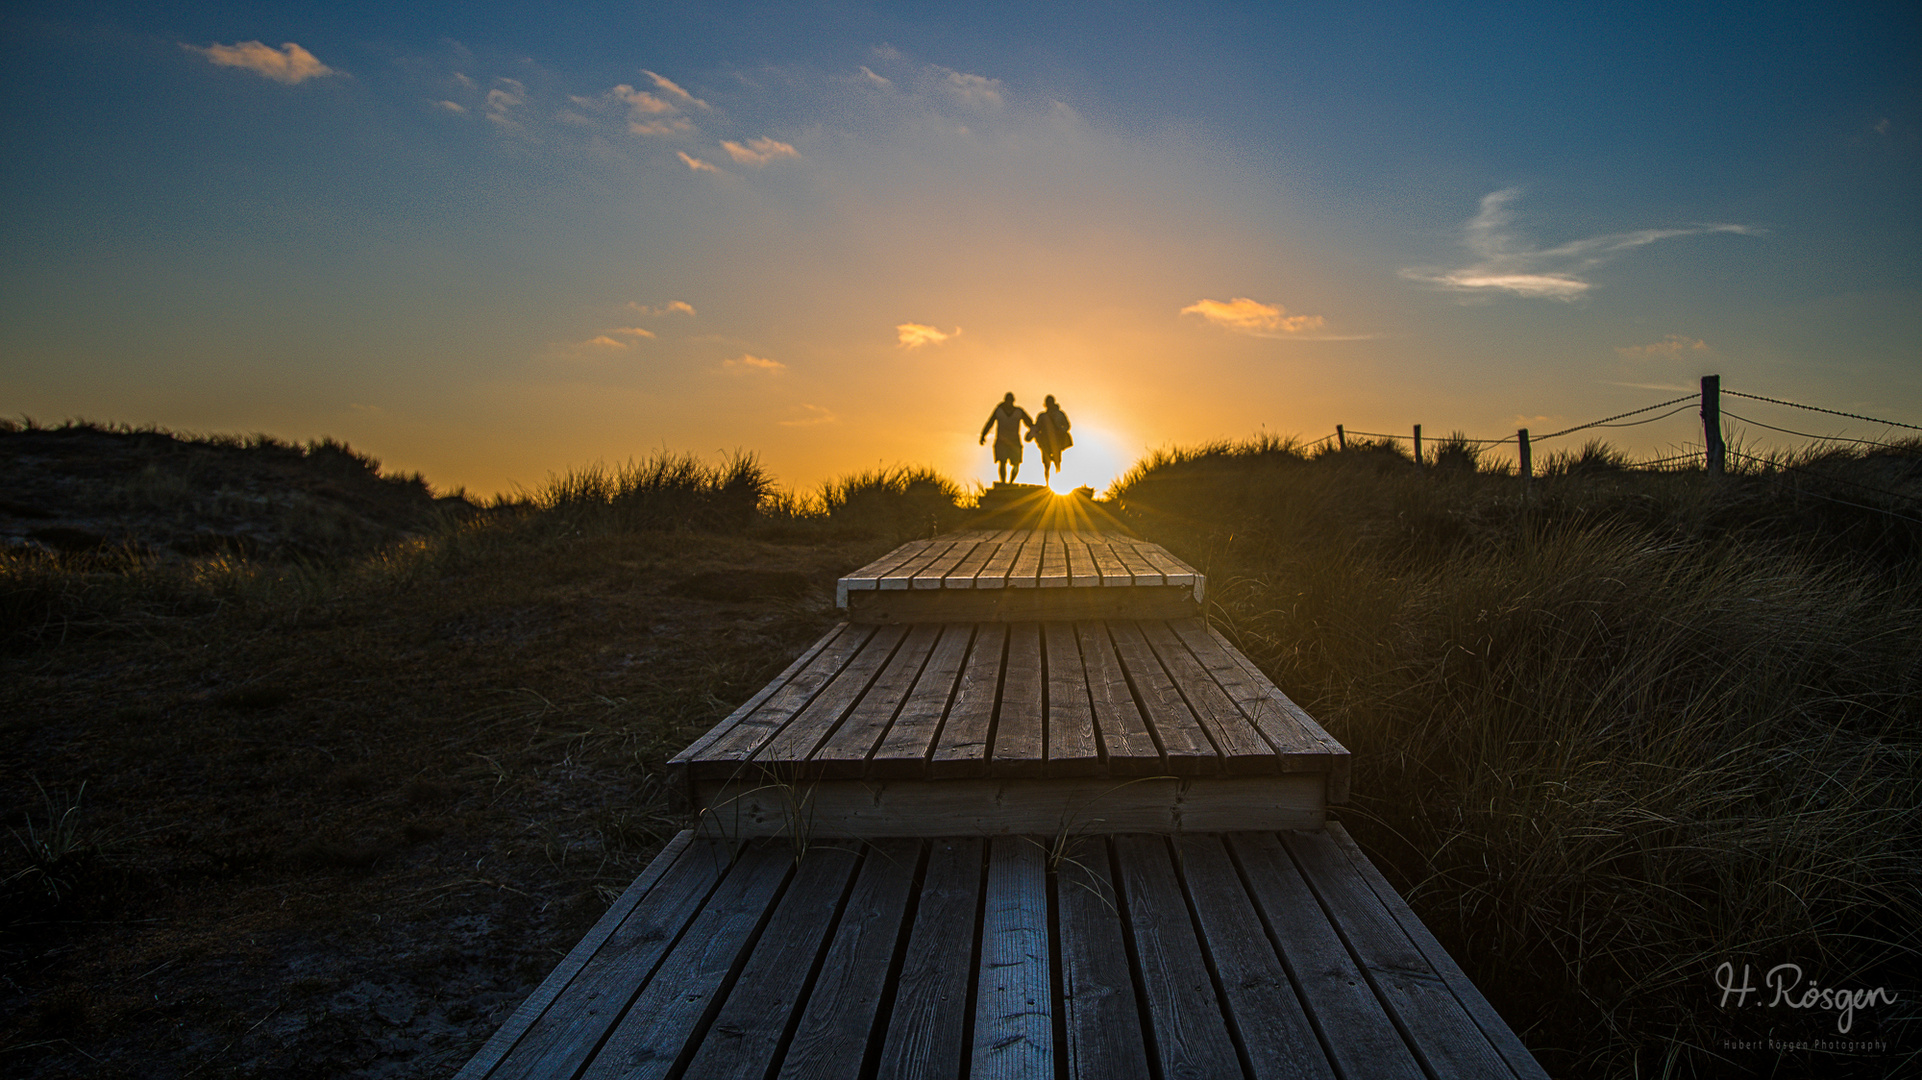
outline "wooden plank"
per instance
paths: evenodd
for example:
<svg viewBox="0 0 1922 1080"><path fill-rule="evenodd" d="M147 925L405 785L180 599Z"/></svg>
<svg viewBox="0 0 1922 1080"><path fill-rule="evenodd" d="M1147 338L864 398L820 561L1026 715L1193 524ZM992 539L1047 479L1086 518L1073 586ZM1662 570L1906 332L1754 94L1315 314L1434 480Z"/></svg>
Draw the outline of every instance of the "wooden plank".
<svg viewBox="0 0 1922 1080"><path fill-rule="evenodd" d="M1194 657L1165 621L1144 621L1139 624L1145 638L1187 701L1195 716L1221 754L1227 772L1237 774L1280 772L1276 751Z"/></svg>
<svg viewBox="0 0 1922 1080"><path fill-rule="evenodd" d="M990 757L990 774L998 776L1039 776L1045 773L1044 689L1040 626L1036 623L1017 623L1010 626L1007 656L998 706Z"/></svg>
<svg viewBox="0 0 1922 1080"><path fill-rule="evenodd" d="M664 1077L691 1054L711 1005L725 991L745 952L751 947L793 865L792 852L782 845L764 844L746 850L636 997L580 1076L584 1080L619 1077L641 1080Z"/></svg>
<svg viewBox="0 0 1922 1080"><path fill-rule="evenodd" d="M1058 871L1057 898L1065 1043L1058 1052L1066 1058L1068 1076L1077 1080L1150 1076L1132 977L1105 842L1077 842L1068 849Z"/></svg>
<svg viewBox="0 0 1922 1080"><path fill-rule="evenodd" d="M561 991L554 1004L538 1017L489 1076L498 1080L541 1080L556 1075L572 1075L592 1054L699 912L732 860L725 844L698 839L674 861L649 894L651 902L640 903Z"/></svg>
<svg viewBox="0 0 1922 1080"><path fill-rule="evenodd" d="M860 653L876 631L872 626L842 624L834 633L833 637L808 665L788 679L757 708L730 727L722 736L703 747L698 755L685 754L696 777L716 767L731 768L746 760L799 712Z"/></svg>
<svg viewBox="0 0 1922 1080"><path fill-rule="evenodd" d="M699 804L718 808L702 815L700 834L741 838L788 835L821 838L857 837L1141 832L1319 828L1326 822L1325 782L1319 774L1295 773L1277 776L962 778L935 780L816 780L703 782L696 792Z"/></svg>
<svg viewBox="0 0 1922 1080"><path fill-rule="evenodd" d="M906 628L906 635L875 681L831 736L808 757L810 777L853 777L865 774L869 757L888 731L897 713L910 699L910 692L941 633L938 624L921 624Z"/></svg>
<svg viewBox="0 0 1922 1080"><path fill-rule="evenodd" d="M1151 1043L1164 1077L1227 1077L1243 1075L1173 867L1164 838L1134 835L1116 837L1113 842L1120 888L1151 1031Z"/></svg>
<svg viewBox="0 0 1922 1080"><path fill-rule="evenodd" d="M880 588L882 579L908 561L920 555L929 541L917 540L902 545L863 567L839 579L837 583L837 604L844 608L847 604L849 595L854 592L876 590Z"/></svg>
<svg viewBox="0 0 1922 1080"><path fill-rule="evenodd" d="M971 1076L985 1080L1024 1080L1052 1075L1054 1054L1049 917L1045 853L1039 841L1029 837L1009 836L992 839L984 899L971 1058Z"/></svg>
<svg viewBox="0 0 1922 1080"><path fill-rule="evenodd" d="M1138 544L1131 539L1110 541L1118 558L1131 575L1134 586L1169 584L1164 576L1141 552Z"/></svg>
<svg viewBox="0 0 1922 1080"><path fill-rule="evenodd" d="M1177 689L1150 648L1137 623L1117 620L1108 622L1107 628L1140 711L1163 752L1165 766L1170 773L1187 775L1216 773L1222 769L1219 757Z"/></svg>
<svg viewBox="0 0 1922 1080"><path fill-rule="evenodd" d="M983 857L983 841L973 838L935 840L930 850L910 940L902 963L877 1073L879 1080L905 1080L958 1074L963 1048L964 1021L968 1012L967 987L973 965L974 939Z"/></svg>
<svg viewBox="0 0 1922 1080"><path fill-rule="evenodd" d="M1335 1072L1291 982L1266 934L1219 835L1185 834L1176 841L1182 875L1234 1029L1256 1078L1335 1080Z"/></svg>
<svg viewBox="0 0 1922 1080"><path fill-rule="evenodd" d="M757 943L695 1053L685 1075L710 1080L762 1080L774 1062L789 1021L806 998L806 984L818 956L828 946L828 937L860 862L857 850L814 844L805 853Z"/></svg>
<svg viewBox="0 0 1922 1080"><path fill-rule="evenodd" d="M899 941L920 858L920 842L890 840L873 843L865 856L852 894L848 899L781 1065L781 1080L842 1080L859 1075L884 996L889 969Z"/></svg>
<svg viewBox="0 0 1922 1080"><path fill-rule="evenodd" d="M1296 728L1306 731L1323 746L1330 756L1329 787L1329 802L1336 804L1344 803L1348 800L1352 769L1352 760L1348 750L1305 711L1277 688L1273 689L1273 702L1279 713L1287 716ZM1274 686L1252 661L1222 637L1222 645L1227 652L1253 679ZM1220 632L1211 631L1217 638Z"/></svg>
<svg viewBox="0 0 1922 1080"><path fill-rule="evenodd" d="M1513 1072L1449 988L1326 833L1283 833L1283 841L1381 1000L1406 1033L1414 1049L1431 1073L1438 1076L1513 1077Z"/></svg>
<svg viewBox="0 0 1922 1080"><path fill-rule="evenodd" d="M1174 619L1198 617L1201 613L1190 586L1144 586L1121 589L1012 589L880 591L853 594L848 607L848 618L855 624L970 621L1070 621L1078 619Z"/></svg>
<svg viewBox="0 0 1922 1080"><path fill-rule="evenodd" d="M941 589L944 580L977 545L973 539L954 539L947 550L914 574L911 584L912 589Z"/></svg>
<svg viewBox="0 0 1922 1080"><path fill-rule="evenodd" d="M921 551L881 578L879 585L880 591L909 589L914 577L938 560L955 545L949 538L937 538L925 542Z"/></svg>
<svg viewBox="0 0 1922 1080"><path fill-rule="evenodd" d="M1066 551L1064 534L1056 531L1047 531L1039 534L1043 541L1040 568L1037 583L1040 587L1055 588L1069 587L1071 580Z"/></svg>
<svg viewBox="0 0 1922 1080"><path fill-rule="evenodd" d="M946 719L939 733L935 750L930 762L929 775L936 777L984 775L1005 652L1007 629L1002 623L981 626L976 634Z"/></svg>
<svg viewBox="0 0 1922 1080"><path fill-rule="evenodd" d="M1008 573L1007 586L1014 588L1037 587L1042 565L1045 533L1031 530L1022 540L1020 548Z"/></svg>
<svg viewBox="0 0 1922 1080"><path fill-rule="evenodd" d="M1191 584L1197 586L1197 592L1204 578L1200 573L1172 555L1158 544L1143 544L1137 548L1138 554L1160 573L1168 584Z"/></svg>
<svg viewBox="0 0 1922 1080"><path fill-rule="evenodd" d="M1091 538L1087 541L1087 545L1096 564L1103 587L1130 587L1135 584L1134 577L1121 560L1108 540Z"/></svg>
<svg viewBox="0 0 1922 1080"><path fill-rule="evenodd" d="M879 779L917 777L924 776L976 629L967 623L950 623L942 626L939 640L884 738L870 759L866 775Z"/></svg>
<svg viewBox="0 0 1922 1080"><path fill-rule="evenodd" d="M692 830L682 830L671 839L590 930L456 1075L456 1080L477 1080L485 1076L509 1053L541 1015L559 998L568 985L638 906L695 839Z"/></svg>
<svg viewBox="0 0 1922 1080"><path fill-rule="evenodd" d="M1083 664L1074 626L1065 622L1043 625L1047 694L1046 704L1047 776L1099 775L1103 765L1095 732L1088 676Z"/></svg>
<svg viewBox="0 0 1922 1080"><path fill-rule="evenodd" d="M669 766L681 766L698 757L735 727L741 720L752 713L790 682L842 634L852 631L849 623L841 623L820 638L791 663L788 667L719 723L698 738L669 761Z"/></svg>
<svg viewBox="0 0 1922 1080"><path fill-rule="evenodd" d="M1083 664L1085 682L1091 701L1091 722L1098 732L1108 773L1113 776L1135 776L1156 775L1166 771L1164 759L1141 715L1130 690L1104 622L1078 622L1075 628Z"/></svg>
<svg viewBox="0 0 1922 1080"><path fill-rule="evenodd" d="M1012 532L1000 541L995 551L974 580L974 589L999 589L1007 586L1007 580L1019 556L1027 534Z"/></svg>
<svg viewBox="0 0 1922 1080"><path fill-rule="evenodd" d="M1425 1075L1297 868L1273 834L1236 833L1226 838L1246 878L1269 940L1283 960L1327 1050L1344 1076L1380 1077L1384 1080L1422 1080Z"/></svg>
<svg viewBox="0 0 1922 1080"><path fill-rule="evenodd" d="M1326 763L1316 760L1333 752L1347 752L1318 726L1300 722L1307 714L1281 708L1281 702L1286 700L1279 690L1225 639L1199 619L1170 620L1168 626L1194 656L1212 679L1283 758L1282 768L1289 768L1288 755L1311 758L1303 767L1323 769Z"/></svg>
<svg viewBox="0 0 1922 1080"><path fill-rule="evenodd" d="M836 728L877 677L905 635L907 628L899 626L879 627L863 649L790 721L755 751L753 761L764 766L804 761Z"/></svg>
<svg viewBox="0 0 1922 1080"><path fill-rule="evenodd" d="M976 578L1001 546L996 534L980 534L972 550L943 578L943 587L949 589L970 589L974 587Z"/></svg>
<svg viewBox="0 0 1922 1080"><path fill-rule="evenodd" d="M1497 1052L1521 1080L1548 1080L1548 1074L1508 1025L1357 845L1341 824L1330 822L1326 834L1348 859L1356 875L1367 885L1452 992Z"/></svg>

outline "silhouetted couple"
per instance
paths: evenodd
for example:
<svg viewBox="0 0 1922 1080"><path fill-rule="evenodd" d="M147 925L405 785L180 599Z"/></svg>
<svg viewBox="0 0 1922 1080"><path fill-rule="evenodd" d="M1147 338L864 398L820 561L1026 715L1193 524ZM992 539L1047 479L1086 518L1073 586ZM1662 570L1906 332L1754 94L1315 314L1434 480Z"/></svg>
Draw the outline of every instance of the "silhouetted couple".
<svg viewBox="0 0 1922 1080"><path fill-rule="evenodd" d="M1012 483L1017 477L1023 456L1024 425L1026 440L1034 442L1041 451L1045 486L1052 471L1060 471L1062 452L1073 445L1069 420L1052 395L1045 397L1045 407L1039 417L1032 417L1015 403L1015 395L1010 391L991 414L981 432L981 443L985 445L990 429L995 433L994 454L999 480Z"/></svg>

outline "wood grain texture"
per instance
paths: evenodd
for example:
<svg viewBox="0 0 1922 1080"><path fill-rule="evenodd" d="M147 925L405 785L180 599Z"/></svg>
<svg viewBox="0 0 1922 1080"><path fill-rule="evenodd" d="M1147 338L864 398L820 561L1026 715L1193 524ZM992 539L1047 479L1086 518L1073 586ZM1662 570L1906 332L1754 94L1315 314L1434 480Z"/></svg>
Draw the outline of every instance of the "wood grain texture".
<svg viewBox="0 0 1922 1080"><path fill-rule="evenodd" d="M1032 588L1038 585L1045 543L1045 533L1031 531L1022 538L1007 578L1007 585L1011 588Z"/></svg>
<svg viewBox="0 0 1922 1080"><path fill-rule="evenodd" d="M1003 624L989 624L978 629L930 763L929 774L934 777L974 776L987 774L986 763L1007 639L1007 627Z"/></svg>
<svg viewBox="0 0 1922 1080"><path fill-rule="evenodd" d="M1057 884L1065 1044L1057 1051L1066 1057L1067 1074L1075 1080L1146 1080L1150 1072L1106 843L1084 840L1070 844L1060 865Z"/></svg>
<svg viewBox="0 0 1922 1080"><path fill-rule="evenodd" d="M1347 749L1278 688L1274 688L1272 700L1277 710L1289 718L1295 731L1304 731L1322 746L1329 756L1330 803L1344 803L1348 798L1352 767L1351 756ZM1254 679L1274 686L1252 661L1223 638L1222 643L1228 654ZM1220 637L1218 632L1210 631L1215 637Z"/></svg>
<svg viewBox="0 0 1922 1080"><path fill-rule="evenodd" d="M866 628L856 631L847 623L841 623L817 640L774 679L669 761L670 767L683 767L693 760L703 755L746 717L752 714L808 667L843 634L852 633L871 635L872 629Z"/></svg>
<svg viewBox="0 0 1922 1080"><path fill-rule="evenodd" d="M926 774L936 739L954 693L974 635L974 627L964 623L949 623L941 627L939 640L883 740L870 759L868 775L878 779L921 777Z"/></svg>
<svg viewBox="0 0 1922 1080"><path fill-rule="evenodd" d="M943 587L944 580L972 551L977 545L976 540L956 538L944 553L916 572L911 583L912 589L939 589Z"/></svg>
<svg viewBox="0 0 1922 1080"><path fill-rule="evenodd" d="M873 638L808 703L754 752L753 760L761 764L804 761L832 734L869 688L905 636L904 626L878 627Z"/></svg>
<svg viewBox="0 0 1922 1080"><path fill-rule="evenodd" d="M456 1075L456 1080L476 1080L487 1075L513 1048L532 1025L562 994L595 953L612 938L617 929L651 892L670 867L694 841L693 831L685 829L676 834L556 967Z"/></svg>
<svg viewBox="0 0 1922 1080"><path fill-rule="evenodd" d="M1158 775L1167 771L1165 761L1138 708L1104 622L1091 621L1074 624L1083 664L1083 673L1090 698L1093 722L1102 745L1105 766L1111 776L1135 776Z"/></svg>
<svg viewBox="0 0 1922 1080"><path fill-rule="evenodd" d="M876 631L876 627L844 624L807 665L787 679L755 709L730 727L724 734L701 749L697 757L688 756L697 777L703 773L701 766L716 762L725 764L745 761L808 704L827 685L840 674L847 663L861 652Z"/></svg>
<svg viewBox="0 0 1922 1080"><path fill-rule="evenodd" d="M872 844L868 851L784 1057L779 1075L784 1080L844 1080L859 1074L887 988L887 977L900 938L921 853L918 841L885 840Z"/></svg>
<svg viewBox="0 0 1922 1080"><path fill-rule="evenodd" d="M971 1057L971 1076L985 1080L1021 1080L1052 1075L1054 1057L1049 915L1045 850L1034 837L1008 836L991 840L984 902Z"/></svg>
<svg viewBox="0 0 1922 1080"><path fill-rule="evenodd" d="M1279 762L1274 749L1196 659L1165 621L1145 621L1139 624L1144 636L1220 754L1226 771L1235 774L1279 772Z"/></svg>
<svg viewBox="0 0 1922 1080"><path fill-rule="evenodd" d="M1037 584L1044 588L1065 588L1071 586L1071 579L1065 540L1063 534L1052 532L1041 533L1043 544Z"/></svg>
<svg viewBox="0 0 1922 1080"><path fill-rule="evenodd" d="M983 862L983 842L977 838L935 840L930 850L914 924L903 960L879 1062L878 1080L918 1080L925 1077L956 1075L962 1054L964 1027L969 1005L967 989L974 958L974 936Z"/></svg>
<svg viewBox="0 0 1922 1080"><path fill-rule="evenodd" d="M1152 1043L1163 1077L1235 1077L1243 1074L1178 881L1163 837L1132 835L1113 839L1116 870L1133 944L1134 957L1151 1029Z"/></svg>
<svg viewBox="0 0 1922 1080"><path fill-rule="evenodd" d="M1089 684L1073 624L1051 623L1042 627L1047 684L1047 752L1046 773L1052 776L1097 775L1104 769L1095 732Z"/></svg>
<svg viewBox="0 0 1922 1080"><path fill-rule="evenodd" d="M1001 545L996 535L984 534L977 541L975 545L969 552L943 579L943 587L947 589L972 589L975 585L975 580Z"/></svg>
<svg viewBox="0 0 1922 1080"><path fill-rule="evenodd" d="M1221 772L1220 758L1179 691L1150 648L1137 623L1117 620L1106 625L1142 716L1163 751L1166 770L1177 775L1203 775Z"/></svg>
<svg viewBox="0 0 1922 1080"><path fill-rule="evenodd" d="M1188 834L1177 840L1181 872L1207 952L1212 959L1232 1026L1238 1034L1254 1076L1266 1080L1333 1080L1337 1076L1278 956L1269 940L1219 835Z"/></svg>
<svg viewBox="0 0 1922 1080"><path fill-rule="evenodd" d="M847 608L850 622L879 624L930 621L997 621L1107 619L1177 619L1198 617L1201 611L1190 586L1154 586L1110 589L1083 588L944 590L937 592L921 590L855 593Z"/></svg>
<svg viewBox="0 0 1922 1080"><path fill-rule="evenodd" d="M1040 627L1038 623L1015 623L1009 629L1007 657L997 712L989 770L995 776L1040 776L1045 772L1044 685Z"/></svg>
<svg viewBox="0 0 1922 1080"><path fill-rule="evenodd" d="M634 999L581 1075L582 1080L602 1080L609 1077L648 1080L664 1077L695 1048L700 1029L719 995L723 995L793 865L792 853L783 846L766 844L747 849Z"/></svg>
<svg viewBox="0 0 1922 1080"><path fill-rule="evenodd" d="M702 1080L761 1080L772 1066L789 1021L799 1008L815 960L828 944L827 936L860 861L857 849L813 844L804 855L765 928L690 1062L685 1076Z"/></svg>
<svg viewBox="0 0 1922 1080"><path fill-rule="evenodd" d="M911 692L941 633L937 624L918 624L907 628L904 638L876 679L832 734L809 757L811 775L823 777L854 777L866 774L869 758L893 724L897 714L911 699Z"/></svg>
<svg viewBox="0 0 1922 1080"><path fill-rule="evenodd" d="M1281 957L1329 1053L1345 1076L1379 1077L1383 1080L1418 1080L1424 1073L1346 946L1275 834L1239 833L1226 838L1245 875L1268 937Z"/></svg>

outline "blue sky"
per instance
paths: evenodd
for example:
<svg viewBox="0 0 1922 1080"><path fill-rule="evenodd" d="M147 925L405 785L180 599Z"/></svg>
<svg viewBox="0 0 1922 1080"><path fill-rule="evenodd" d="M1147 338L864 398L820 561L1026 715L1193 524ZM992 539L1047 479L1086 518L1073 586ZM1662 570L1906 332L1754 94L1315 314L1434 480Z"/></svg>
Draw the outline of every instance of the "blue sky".
<svg viewBox="0 0 1922 1080"><path fill-rule="evenodd" d="M1913 6L1425 6L575 5L558 14L513 5L24 5L0 15L8 83L0 224L0 412L306 437L333 435L443 485L498 491L580 463L672 450L754 450L791 486L882 463L927 463L969 480L992 474L975 434L1001 392L1060 396L1081 437L1069 476L1099 484L1147 447L1268 431L1319 437L1331 430L1536 433L1673 397L1712 372L1736 389L1922 423L1922 169L1918 169L1918 17ZM1637 453L1669 452L1698 436L1687 417L1610 433ZM1810 431L1809 419L1749 406L1745 416ZM1839 422L1813 429L1869 437L1881 429Z"/></svg>

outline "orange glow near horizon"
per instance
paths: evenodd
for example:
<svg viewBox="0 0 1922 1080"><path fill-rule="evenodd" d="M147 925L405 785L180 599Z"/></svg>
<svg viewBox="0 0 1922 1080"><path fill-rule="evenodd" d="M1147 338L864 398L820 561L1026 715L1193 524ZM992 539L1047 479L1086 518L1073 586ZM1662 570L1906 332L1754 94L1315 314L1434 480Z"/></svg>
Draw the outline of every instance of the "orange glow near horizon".
<svg viewBox="0 0 1922 1080"><path fill-rule="evenodd" d="M1127 448L1131 441L1109 429L1077 423L1072 431L1076 443L1063 453L1061 468L1050 477L1046 486L1060 494L1086 485L1100 495L1132 465L1141 452L1138 447L1132 454ZM986 446L969 445L968 464L964 470L964 480L990 486L995 482L997 473L991 442ZM1043 484L1040 451L1031 443L1025 443L1017 483Z"/></svg>

